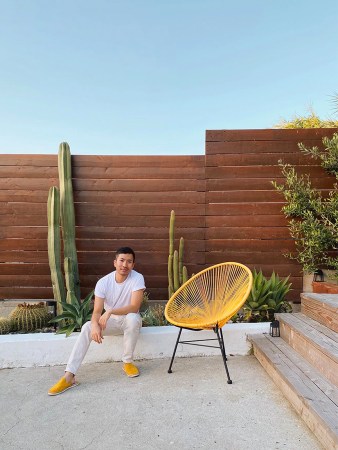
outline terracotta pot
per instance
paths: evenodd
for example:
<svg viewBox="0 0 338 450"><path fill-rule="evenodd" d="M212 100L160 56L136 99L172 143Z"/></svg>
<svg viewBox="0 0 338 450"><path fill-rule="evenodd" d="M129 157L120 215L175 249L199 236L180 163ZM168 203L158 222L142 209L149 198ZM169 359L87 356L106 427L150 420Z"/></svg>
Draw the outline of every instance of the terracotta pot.
<svg viewBox="0 0 338 450"><path fill-rule="evenodd" d="M312 288L314 293L327 293L327 287L325 282L312 281Z"/></svg>
<svg viewBox="0 0 338 450"><path fill-rule="evenodd" d="M334 294L338 294L338 285L333 284L332 282L332 284L330 283L325 284L327 285L327 293Z"/></svg>

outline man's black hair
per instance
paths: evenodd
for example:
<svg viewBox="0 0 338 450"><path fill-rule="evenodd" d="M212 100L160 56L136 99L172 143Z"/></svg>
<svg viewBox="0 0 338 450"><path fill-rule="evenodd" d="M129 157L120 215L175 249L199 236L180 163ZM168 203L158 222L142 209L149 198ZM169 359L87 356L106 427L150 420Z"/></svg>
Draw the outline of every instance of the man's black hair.
<svg viewBox="0 0 338 450"><path fill-rule="evenodd" d="M135 261L135 252L129 247L122 247L118 249L115 254L115 260L121 254L132 254L133 256L133 261Z"/></svg>

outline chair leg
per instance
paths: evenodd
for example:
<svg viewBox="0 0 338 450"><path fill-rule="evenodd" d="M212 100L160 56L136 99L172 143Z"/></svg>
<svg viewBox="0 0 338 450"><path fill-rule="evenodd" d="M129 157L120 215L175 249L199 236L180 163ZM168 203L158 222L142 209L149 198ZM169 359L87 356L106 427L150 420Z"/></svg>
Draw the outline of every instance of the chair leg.
<svg viewBox="0 0 338 450"><path fill-rule="evenodd" d="M180 328L176 342L173 353L172 357L168 371L168 373L172 373L172 370L171 370L175 355L179 341L182 331L182 328Z"/></svg>
<svg viewBox="0 0 338 450"><path fill-rule="evenodd" d="M224 342L223 336L222 329L217 326L214 330L217 335L218 340L221 351L224 364L228 380L227 381L228 384L232 384L232 379L231 381L227 365L227 360L225 351Z"/></svg>

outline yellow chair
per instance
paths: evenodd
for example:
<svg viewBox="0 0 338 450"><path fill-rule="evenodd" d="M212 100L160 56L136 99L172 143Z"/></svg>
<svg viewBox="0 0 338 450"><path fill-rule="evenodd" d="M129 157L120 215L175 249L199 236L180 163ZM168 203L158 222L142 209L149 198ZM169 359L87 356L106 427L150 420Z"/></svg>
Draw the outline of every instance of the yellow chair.
<svg viewBox="0 0 338 450"><path fill-rule="evenodd" d="M245 302L250 292L252 284L252 274L249 268L239 263L231 262L225 262L208 268L195 275L179 288L168 301L165 310L165 317L172 324L180 328L168 372L172 373L172 366L177 348L179 343L216 348L220 348L228 380L228 385L232 383L228 370L222 328L227 321L240 309ZM182 328L192 330L212 330L217 334L217 339L204 339L185 341L180 341ZM218 341L218 346L204 345L196 342L209 341Z"/></svg>

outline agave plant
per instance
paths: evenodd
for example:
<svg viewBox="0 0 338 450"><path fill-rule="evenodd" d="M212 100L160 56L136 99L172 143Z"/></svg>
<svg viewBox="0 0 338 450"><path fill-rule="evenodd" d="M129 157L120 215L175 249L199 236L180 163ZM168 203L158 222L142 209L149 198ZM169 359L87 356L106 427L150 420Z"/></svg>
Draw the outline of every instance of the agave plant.
<svg viewBox="0 0 338 450"><path fill-rule="evenodd" d="M67 338L73 331L79 331L85 323L91 319L93 309L93 305L91 301L94 293L92 290L83 301L79 302L76 296L71 294L71 303L62 302L63 313L50 320L50 323L57 323L62 325L55 334L60 334L65 333Z"/></svg>
<svg viewBox="0 0 338 450"><path fill-rule="evenodd" d="M291 288L291 283L288 283L289 277L282 280L274 271L269 279L265 278L262 271L257 272L255 269L253 272L253 283L251 292L243 308L243 317L244 321L252 321L259 322L272 320L276 312L289 312L292 310L291 305L287 302L286 297Z"/></svg>
<svg viewBox="0 0 338 450"><path fill-rule="evenodd" d="M291 305L286 301L286 297L287 293L291 290L291 286L292 284L288 282L289 280L289 276L283 280L279 278L279 276L273 272L269 281L270 285L270 295L268 301L269 310L273 310L273 312L290 312L292 309Z"/></svg>

